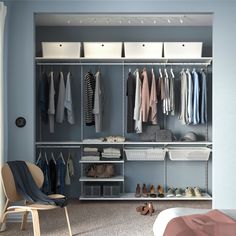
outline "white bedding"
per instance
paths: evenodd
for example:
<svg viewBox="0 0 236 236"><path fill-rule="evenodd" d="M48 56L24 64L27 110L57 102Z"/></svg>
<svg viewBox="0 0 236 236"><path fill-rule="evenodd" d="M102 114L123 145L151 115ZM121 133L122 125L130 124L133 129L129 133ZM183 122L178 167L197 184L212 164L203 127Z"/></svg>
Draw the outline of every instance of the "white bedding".
<svg viewBox="0 0 236 236"><path fill-rule="evenodd" d="M153 231L155 236L163 236L165 229L169 221L174 218L180 216L195 214L203 214L208 212L212 210L210 209L203 209L185 208L172 208L164 210L157 216L157 218L154 223L153 227ZM219 210L221 211L232 218L236 220L236 209L232 210Z"/></svg>

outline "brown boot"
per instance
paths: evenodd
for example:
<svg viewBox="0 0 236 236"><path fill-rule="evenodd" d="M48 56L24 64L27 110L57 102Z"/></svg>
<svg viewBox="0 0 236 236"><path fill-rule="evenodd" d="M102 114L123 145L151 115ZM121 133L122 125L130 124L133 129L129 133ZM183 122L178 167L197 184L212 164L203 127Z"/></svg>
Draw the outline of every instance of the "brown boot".
<svg viewBox="0 0 236 236"><path fill-rule="evenodd" d="M147 189L146 184L143 184L142 191L142 197L148 197Z"/></svg>
<svg viewBox="0 0 236 236"><path fill-rule="evenodd" d="M158 197L163 198L164 196L164 190L162 186L160 185L159 184L157 188L158 196Z"/></svg>
<svg viewBox="0 0 236 236"><path fill-rule="evenodd" d="M150 193L149 196L155 198L157 197L157 193L156 195L154 185L151 185L150 189Z"/></svg>
<svg viewBox="0 0 236 236"><path fill-rule="evenodd" d="M141 197L141 189L139 184L137 184L136 188L135 197Z"/></svg>

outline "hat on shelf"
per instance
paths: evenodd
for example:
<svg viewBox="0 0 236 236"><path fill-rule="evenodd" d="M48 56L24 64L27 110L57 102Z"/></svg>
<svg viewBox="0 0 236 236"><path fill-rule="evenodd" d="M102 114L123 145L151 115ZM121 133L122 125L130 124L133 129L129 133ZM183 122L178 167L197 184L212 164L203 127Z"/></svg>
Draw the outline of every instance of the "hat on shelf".
<svg viewBox="0 0 236 236"><path fill-rule="evenodd" d="M192 132L188 132L179 140L181 141L192 142L197 141L197 137L196 133L195 133L191 131Z"/></svg>

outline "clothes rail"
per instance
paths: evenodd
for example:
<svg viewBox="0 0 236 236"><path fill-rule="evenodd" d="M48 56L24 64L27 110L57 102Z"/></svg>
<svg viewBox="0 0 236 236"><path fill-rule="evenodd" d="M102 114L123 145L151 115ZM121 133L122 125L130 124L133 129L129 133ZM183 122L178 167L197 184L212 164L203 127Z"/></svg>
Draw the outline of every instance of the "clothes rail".
<svg viewBox="0 0 236 236"><path fill-rule="evenodd" d="M146 62L140 63L142 62L132 63L128 62L120 63L121 62L113 63L78 63L71 63L67 62L65 63L57 62L59 63L41 62L37 62L37 65L44 65L53 66L70 65L90 65L88 66L95 65L115 65L119 66L124 65L131 65L135 66L140 65L153 65L166 66L183 65L197 65L201 66L205 65L206 66L210 66L211 64L211 62L206 62L202 63L200 62L190 63L192 62L184 63L180 63L176 62L170 63L152 63Z"/></svg>
<svg viewBox="0 0 236 236"><path fill-rule="evenodd" d="M64 145L37 145L36 148L75 148L80 149L81 147L80 146L76 146Z"/></svg>

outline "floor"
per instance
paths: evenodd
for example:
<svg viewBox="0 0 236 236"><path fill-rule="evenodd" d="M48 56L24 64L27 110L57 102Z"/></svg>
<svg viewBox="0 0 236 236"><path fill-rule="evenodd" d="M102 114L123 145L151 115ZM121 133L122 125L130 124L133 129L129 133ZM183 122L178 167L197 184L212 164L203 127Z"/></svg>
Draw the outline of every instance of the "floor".
<svg viewBox="0 0 236 236"><path fill-rule="evenodd" d="M143 216L136 212L136 207L145 202L133 201L127 201L123 202L119 201L93 202L85 202L73 201L68 205L68 209L72 230L73 236L111 236L109 235L118 236L152 236L152 226L159 212L164 209L172 207L181 207L204 208L211 208L211 201L165 201L153 202L155 210L156 210L153 216ZM41 236L61 236L68 235L65 217L63 209L56 209L56 210L40 213L41 231ZM0 232L0 236L11 236L15 235L20 236L33 236L32 224L29 223L26 231L20 231L20 223L8 223L6 232Z"/></svg>

